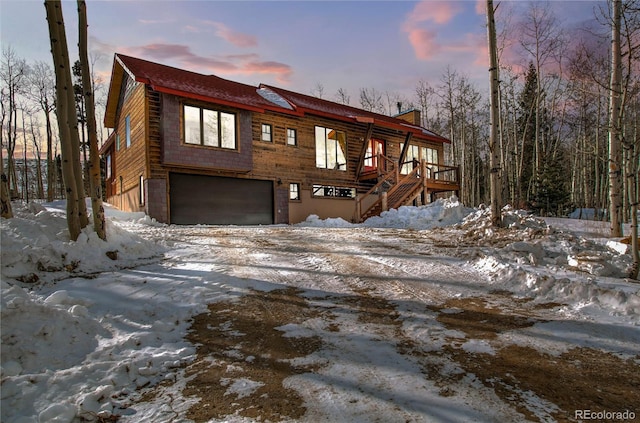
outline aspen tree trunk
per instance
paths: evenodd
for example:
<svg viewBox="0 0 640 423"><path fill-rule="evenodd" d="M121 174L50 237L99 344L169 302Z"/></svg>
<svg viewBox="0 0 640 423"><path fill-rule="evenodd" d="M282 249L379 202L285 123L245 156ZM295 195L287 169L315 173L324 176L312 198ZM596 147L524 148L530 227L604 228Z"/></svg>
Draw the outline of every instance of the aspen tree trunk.
<svg viewBox="0 0 640 423"><path fill-rule="evenodd" d="M609 113L609 186L610 208L610 237L622 237L622 191L621 140L621 129L620 125L622 85L621 30L621 0L612 0L613 13L612 34L611 77L609 95L610 102Z"/></svg>
<svg viewBox="0 0 640 423"><path fill-rule="evenodd" d="M52 128L51 123L50 112L48 108L48 103L45 103L45 112L44 110L46 124L47 142L47 191L46 198L48 202L53 201L54 197L54 181L55 175L54 171L53 150L53 143Z"/></svg>
<svg viewBox="0 0 640 423"><path fill-rule="evenodd" d="M33 113L30 116L30 125L33 144L35 153L36 167L36 186L37 184L36 195L38 199L44 199L44 187L42 171L41 165L42 163L40 147L37 140L36 127L33 120Z"/></svg>
<svg viewBox="0 0 640 423"><path fill-rule="evenodd" d="M640 253L638 247L638 214L639 198L638 173L640 170L638 164L640 151L638 151L638 147L637 143L629 143L624 146L628 149L629 156L627 163L627 175L628 181L627 185L630 208L631 234L631 255L633 260L633 264L629 276L632 279L638 279L640 263ZM633 137L635 138L637 142L637 137Z"/></svg>
<svg viewBox="0 0 640 423"><path fill-rule="evenodd" d="M86 4L84 0L78 0L79 32L79 48L82 77L83 92L85 103L90 154L89 175L94 228L97 234L101 239L106 240L106 228L104 207L102 203L102 189L100 177L100 163L98 151L97 130L95 115L95 107L89 65L87 43L87 26Z"/></svg>
<svg viewBox="0 0 640 423"><path fill-rule="evenodd" d="M58 120L62 158L62 167L63 181L65 186L67 221L68 228L71 240L77 240L82 228L80 222L78 195L76 180L73 163L74 159L69 121L69 114L76 116L74 103L69 103L66 91L72 91L72 87L68 57L64 52L67 48L65 39L59 33L64 30L60 0L49 0L44 2L49 30L50 40L56 80L56 113Z"/></svg>
<svg viewBox="0 0 640 423"><path fill-rule="evenodd" d="M490 156L490 179L491 201L491 219L492 225L497 227L502 226L501 208L500 201L501 188L500 177L500 154L497 141L499 136L499 78L497 52L497 46L495 26L493 0L487 0L487 6L488 38L490 61L490 88L491 92L490 99L490 120L491 122L489 144Z"/></svg>
<svg viewBox="0 0 640 423"><path fill-rule="evenodd" d="M9 191L8 182L6 175L4 171L4 161L3 157L2 148L0 148L0 217L5 218L12 218L13 216L11 204ZM0 123L0 146L2 141L2 129Z"/></svg>

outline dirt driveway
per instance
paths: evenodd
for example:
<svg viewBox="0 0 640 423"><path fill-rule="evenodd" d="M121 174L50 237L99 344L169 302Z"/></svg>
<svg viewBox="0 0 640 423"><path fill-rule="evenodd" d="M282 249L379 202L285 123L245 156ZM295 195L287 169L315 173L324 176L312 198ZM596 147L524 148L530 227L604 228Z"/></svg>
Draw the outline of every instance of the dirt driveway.
<svg viewBox="0 0 640 423"><path fill-rule="evenodd" d="M549 334L535 330L540 325L567 322L560 312L563 304L541 304L491 289L482 283L483 276L464 264L478 249L437 232L358 230L311 231L278 227L261 229L225 228L198 229L191 242L201 245L200 254L217 256L216 272L245 282L235 299L210 304L209 312L195 317L188 340L197 345L197 358L185 369L186 385L182 395L201 399L189 408L187 417L199 423L234 418L249 421L337 421L341 415L350 415L349 421L425 421L425 416L439 415L438 421L463 421L466 417L449 409L433 412L440 404L463 404L476 411L474 421L576 421L576 410L631 411L640 416L640 357L622 358L612 350L572 345L570 340L543 338ZM367 411L384 401L385 412ZM190 257L175 257L171 260L199 260L191 251ZM597 323L579 322L586 332ZM425 395L425 404L420 404L420 395ZM332 409L318 405L332 403Z"/></svg>

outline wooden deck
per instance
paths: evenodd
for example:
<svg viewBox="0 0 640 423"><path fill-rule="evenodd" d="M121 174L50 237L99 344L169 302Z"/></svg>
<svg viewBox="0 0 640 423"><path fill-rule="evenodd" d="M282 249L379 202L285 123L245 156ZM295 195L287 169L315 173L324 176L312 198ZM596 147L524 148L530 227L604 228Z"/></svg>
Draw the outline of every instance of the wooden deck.
<svg viewBox="0 0 640 423"><path fill-rule="evenodd" d="M361 222L372 216L376 216L389 209L411 204L420 196L433 193L444 192L458 192L460 188L459 183L459 172L457 167L428 163L421 161L408 175L400 175L396 168L380 176L377 184L372 187L367 193L358 197L356 204L355 221ZM371 196L377 196L376 200L367 208L363 211L363 202Z"/></svg>

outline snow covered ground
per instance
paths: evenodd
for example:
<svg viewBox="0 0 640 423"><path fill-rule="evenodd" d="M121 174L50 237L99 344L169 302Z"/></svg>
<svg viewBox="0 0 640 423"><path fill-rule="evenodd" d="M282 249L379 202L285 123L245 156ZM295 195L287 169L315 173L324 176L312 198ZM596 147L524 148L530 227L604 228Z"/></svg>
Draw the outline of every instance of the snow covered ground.
<svg viewBox="0 0 640 423"><path fill-rule="evenodd" d="M321 307L335 307L336 297L368 290L398 306L404 334L426 349L441 350L454 339L470 354L493 354L498 343L468 338L419 313L419 305L440 306L452 300L500 292L532 300L532 304L558 303L551 321L507 334L499 342L532 345L548 354L559 354L576 346L599 349L640 364L640 285L623 277L631 262L624 245L604 238L606 223L561 219L535 219L518 210L504 209L507 230L490 228L487 209L468 209L452 199L421 207L402 207L355 226L340 219L321 220L312 215L302 224L246 227L170 226L159 224L143 214L107 209L109 242L103 242L88 230L77 242L68 242L63 204L16 206L16 218L1 221L1 375L1 422L65 422L106 419L121 415L121 421L184 422L187 409L199 399L181 394L187 381L182 366L194 360L196 347L184 339L195 315L206 312L208 304L238 300L252 290L267 292L289 286L303 290L304 296ZM291 337L318 334L333 345L330 353L314 358L325 365L314 377L294 376L284 382L305 396L307 413L301 421L512 421L525 419L486 388L471 380L453 396L442 395L442 390L424 379L417 364L403 357L394 358L395 367L386 366L394 354L382 326L365 327L348 313L335 314L332 321L352 337L327 338L327 322L313 320L285 325L280 329ZM260 384L245 377L226 380L228 395L246 396ZM525 406L542 421L550 421L554 405L535 397ZM351 384L363 387L358 395L334 385L330 391L317 396L319 387L330 386L336 375ZM156 398L139 402L142 391L163 381L175 381ZM240 415L215 421L254 421ZM444 313L460 313L455 307L440 309ZM353 361L354 355L367 356L367 360ZM362 335L372 329L376 336Z"/></svg>

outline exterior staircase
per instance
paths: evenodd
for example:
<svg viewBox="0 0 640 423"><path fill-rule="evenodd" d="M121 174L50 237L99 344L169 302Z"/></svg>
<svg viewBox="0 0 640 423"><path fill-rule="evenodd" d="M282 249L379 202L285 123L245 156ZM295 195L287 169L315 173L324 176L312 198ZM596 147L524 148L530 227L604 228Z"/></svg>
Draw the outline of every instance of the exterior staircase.
<svg viewBox="0 0 640 423"><path fill-rule="evenodd" d="M409 204L423 192L426 186L424 163L422 165L414 168L413 171L401 178L397 169L392 170L381 177L378 183L365 194L359 197L356 203L356 221L361 222L370 217L380 215L383 211ZM377 199L366 209L362 210L363 200L373 195L377 195Z"/></svg>

